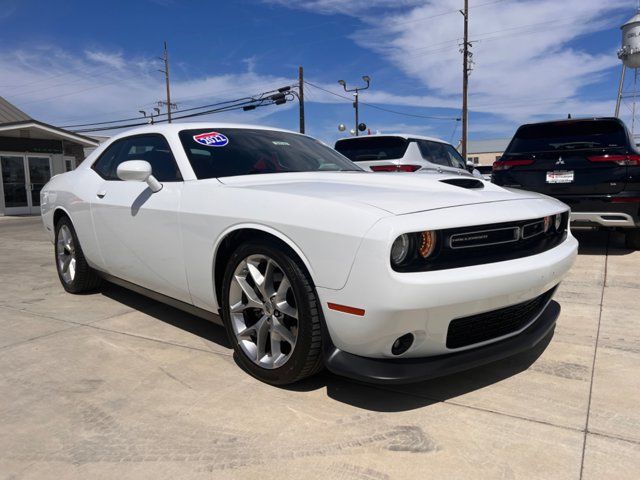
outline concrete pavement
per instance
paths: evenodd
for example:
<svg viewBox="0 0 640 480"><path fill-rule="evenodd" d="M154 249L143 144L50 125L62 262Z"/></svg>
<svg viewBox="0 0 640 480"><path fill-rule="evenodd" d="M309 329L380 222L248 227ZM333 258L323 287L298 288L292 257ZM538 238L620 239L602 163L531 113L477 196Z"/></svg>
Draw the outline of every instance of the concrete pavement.
<svg viewBox="0 0 640 480"><path fill-rule="evenodd" d="M0 218L0 479L177 478L211 479L326 478L349 479L465 478L578 479L637 479L640 466L640 253L624 250L618 234L594 233L580 235L581 253L575 267L556 295L563 309L553 338L536 351L457 375L416 385L385 387L358 384L325 373L290 388L270 387L249 377L235 363L222 328L118 287L108 286L97 293L75 296L64 293L55 274L52 245L45 239L38 218Z"/></svg>

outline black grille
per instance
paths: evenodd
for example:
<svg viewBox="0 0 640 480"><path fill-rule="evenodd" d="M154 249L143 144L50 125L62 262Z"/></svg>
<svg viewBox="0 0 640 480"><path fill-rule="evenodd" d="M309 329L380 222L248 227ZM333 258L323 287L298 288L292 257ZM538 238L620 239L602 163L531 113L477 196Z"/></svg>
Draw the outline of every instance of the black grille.
<svg viewBox="0 0 640 480"><path fill-rule="evenodd" d="M402 272L433 271L500 262L534 255L547 251L557 246L566 239L569 213L564 211L559 230L551 225L548 231L544 233L544 219L540 218L520 221L446 229L436 231L436 246L432 255L425 259L416 254L401 265L392 265L394 270ZM420 245L419 233L412 241Z"/></svg>
<svg viewBox="0 0 640 480"><path fill-rule="evenodd" d="M542 312L543 308L548 304L555 291L556 287L529 301L508 307L451 321L448 328L446 347L452 349L459 348L497 338L514 332L523 328Z"/></svg>

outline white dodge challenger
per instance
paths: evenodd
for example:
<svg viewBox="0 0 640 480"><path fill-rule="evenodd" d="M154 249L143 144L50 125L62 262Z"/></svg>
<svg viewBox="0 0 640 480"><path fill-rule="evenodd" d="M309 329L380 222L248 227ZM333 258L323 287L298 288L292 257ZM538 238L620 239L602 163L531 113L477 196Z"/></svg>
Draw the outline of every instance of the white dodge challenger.
<svg viewBox="0 0 640 480"><path fill-rule="evenodd" d="M367 172L314 138L282 130L230 124L184 124L147 126L115 136L92 153L76 170L53 177L41 192L42 219L54 245L57 270L63 287L73 294L97 288L102 280L112 282L224 325L241 366L260 380L273 384L290 384L325 368L340 375L372 382L412 382L439 376L500 359L531 348L551 334L560 310L552 295L574 261L578 246L568 227L568 208L559 201L533 193L507 190L481 180L453 175L384 174Z"/></svg>

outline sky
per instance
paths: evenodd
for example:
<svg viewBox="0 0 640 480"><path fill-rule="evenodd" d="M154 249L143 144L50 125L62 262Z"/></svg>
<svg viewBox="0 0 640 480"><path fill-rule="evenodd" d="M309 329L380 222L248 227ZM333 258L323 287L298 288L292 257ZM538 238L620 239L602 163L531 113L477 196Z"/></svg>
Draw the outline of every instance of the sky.
<svg viewBox="0 0 640 480"><path fill-rule="evenodd" d="M220 1L140 0L100 2L68 0L64 1L0 0L0 95L36 119L61 126L139 117L139 110L151 112L157 101L165 99L164 75L160 71L163 40L169 45L172 97L180 110L253 95L297 82L298 66L305 67L305 104L307 133L330 144L345 134L338 131L339 123L353 129L354 111L349 98L337 81L344 78L349 88L364 85L362 75L371 76L370 88L361 92L360 120L373 132L401 132L435 136L457 144L460 138L462 59L459 49L463 31L462 0L232 0ZM469 139L510 138L519 124L546 119L613 114L621 66L616 54L620 44L620 25L635 13L636 0L470 0L470 35L474 64L469 89ZM298 130L298 105L293 103L199 117L198 121L253 123ZM624 119L629 120L629 107L623 105Z"/></svg>

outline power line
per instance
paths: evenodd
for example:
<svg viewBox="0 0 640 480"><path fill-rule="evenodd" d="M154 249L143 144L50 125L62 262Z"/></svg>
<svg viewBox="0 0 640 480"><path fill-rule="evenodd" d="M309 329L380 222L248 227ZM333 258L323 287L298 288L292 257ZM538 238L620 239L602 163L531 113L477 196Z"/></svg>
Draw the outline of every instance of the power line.
<svg viewBox="0 0 640 480"><path fill-rule="evenodd" d="M176 120L200 116L229 111L238 110L253 102L243 102L240 103L206 111L185 115L172 117L172 120ZM89 129L78 130L74 133L85 133L121 129L147 125L146 121L145 122L135 123L130 124ZM253 106L256 108L273 105L276 102L268 101ZM164 119L163 120L159 120L155 123L164 123L168 121Z"/></svg>
<svg viewBox="0 0 640 480"><path fill-rule="evenodd" d="M273 89L268 91L262 92L252 96L241 97L236 99L223 101L199 106L176 110L173 111L174 114L179 113L192 112L197 110L242 102L245 104L258 102L266 100L265 96L278 92L278 89ZM121 119L80 124L66 125L59 128L72 128L92 126L99 126L137 120L145 120L149 117L140 116ZM166 116L166 112L159 115L165 117ZM110 128L119 128L117 125ZM183 116L178 118L187 118ZM292 87L292 84L287 87ZM159 122L165 120L158 120ZM145 122L140 124L147 124Z"/></svg>
<svg viewBox="0 0 640 480"><path fill-rule="evenodd" d="M393 26L399 25L403 25L407 24L435 18L459 12L461 10L455 9L457 10L452 10L424 17L420 17L416 19L409 20L401 22L394 23ZM477 8L491 5L499 3L506 1L507 0L494 0L494 1L483 3L468 8L473 9Z"/></svg>
<svg viewBox="0 0 640 480"><path fill-rule="evenodd" d="M172 117L172 119L184 119L224 111L238 109L247 106L254 108L275 104L285 103L284 97L292 86L290 85L277 89L271 90L252 96L205 105L179 110L174 110L174 114L178 113L195 112L189 114ZM80 124L74 126L96 126L96 128L89 128L75 131L79 133L98 131L111 130L139 126L147 124L146 117L134 117L106 122L97 122L90 124ZM114 125L112 124L128 121L135 121L140 120L140 122L134 123ZM193 112L199 110L210 107L219 107L203 111ZM155 123L163 123L169 119L160 119ZM274 98L275 92L283 98L278 99ZM160 115L166 117L166 113ZM69 128L72 126L62 127Z"/></svg>
<svg viewBox="0 0 640 480"><path fill-rule="evenodd" d="M390 113L412 117L419 118L431 119L436 120L454 120L458 121L460 119L456 117L448 117L430 116L426 115L416 114L389 109L378 105L366 102L360 101L360 103L369 107ZM336 93L305 80L304 83L314 88L318 89L335 96L349 101L350 103L352 99L346 96Z"/></svg>

